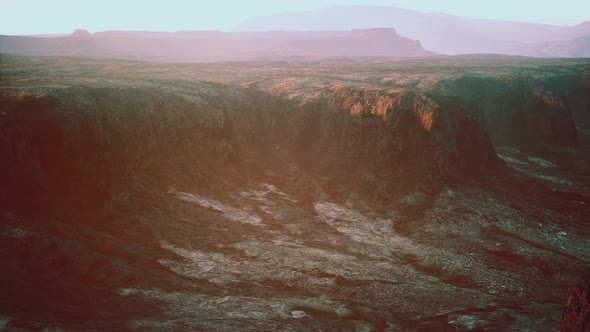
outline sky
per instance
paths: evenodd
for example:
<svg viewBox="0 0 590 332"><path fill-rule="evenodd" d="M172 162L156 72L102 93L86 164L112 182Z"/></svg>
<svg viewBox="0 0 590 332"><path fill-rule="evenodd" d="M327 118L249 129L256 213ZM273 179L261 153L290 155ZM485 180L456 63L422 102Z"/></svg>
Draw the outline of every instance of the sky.
<svg viewBox="0 0 590 332"><path fill-rule="evenodd" d="M536 22L563 25L573 25L590 19L590 0L496 0L490 1L468 0L377 0L370 1L352 0L213 0L169 0L163 1L145 0L0 0L0 34L14 35L21 34L38 34L69 33L78 28L86 29L92 32L108 30L134 30L157 31L196 30L215 30L230 31L242 21L251 16L310 10L343 5L378 5L393 6L425 12L437 12L469 17Z"/></svg>

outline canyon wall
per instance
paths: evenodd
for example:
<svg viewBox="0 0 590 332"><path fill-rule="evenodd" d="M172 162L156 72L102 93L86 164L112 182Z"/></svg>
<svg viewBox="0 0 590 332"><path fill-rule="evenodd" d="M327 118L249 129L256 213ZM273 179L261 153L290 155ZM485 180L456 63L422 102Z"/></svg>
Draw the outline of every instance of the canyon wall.
<svg viewBox="0 0 590 332"><path fill-rule="evenodd" d="M2 204L52 206L62 208L66 201L75 201L74 207L83 209L106 201L110 195L135 181L163 188L173 181L212 186L225 182L250 180L268 171L283 173L293 165L314 176L327 176L356 181L365 176L401 186L421 184L432 186L473 181L494 170L497 161L482 114L473 106L451 97L431 97L414 92L373 90L354 87L336 87L304 102L284 99L251 89L236 89L209 83L196 83L190 87L191 93L181 89L169 91L162 87L52 87L40 92L4 91L0 99L3 114L0 123L3 132L1 174L2 180L10 190L2 190Z"/></svg>
<svg viewBox="0 0 590 332"><path fill-rule="evenodd" d="M590 92L582 81L558 77L546 78L518 77L502 78L469 76L465 76L455 79L445 80L437 90L447 94L459 97L479 105L489 126L494 144L500 146L511 146L525 150L538 152L549 146L560 147L575 147L577 143L576 121L581 128L587 126L588 108L588 100Z"/></svg>
<svg viewBox="0 0 590 332"><path fill-rule="evenodd" d="M269 174L275 174L277 183L298 177L302 186L314 179L333 183L329 186L345 192L360 189L389 196L419 188L423 191L435 191L446 186L483 184L505 174L507 167L498 159L494 146L508 146L540 155L549 149L578 149L579 141L576 126L584 129L588 114L588 83L586 75L548 76L517 74L512 76L439 74L433 76L430 62L411 68L422 77L415 85L391 86L372 84L373 76L356 81L363 69L374 70L372 65L361 65L348 74L349 65L327 65L335 75L325 79L314 77L313 68L300 65L258 68L252 65L208 65L182 66L42 58L15 58L7 59L4 72L11 75L0 95L0 179L7 184L0 194L1 205L20 206L22 210L67 209L90 210L109 202L110 197L131 187L145 187L165 190L172 185L193 184L205 188L222 188L237 182L260 181ZM401 73L408 70L402 63L396 70ZM33 85L27 77L37 77ZM340 69L348 76L338 77ZM77 72L86 67L84 76Z"/></svg>

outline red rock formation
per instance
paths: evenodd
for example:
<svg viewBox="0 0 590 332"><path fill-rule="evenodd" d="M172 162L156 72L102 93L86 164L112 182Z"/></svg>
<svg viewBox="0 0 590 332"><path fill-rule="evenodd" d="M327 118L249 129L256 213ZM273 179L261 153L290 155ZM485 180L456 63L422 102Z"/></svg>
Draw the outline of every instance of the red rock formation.
<svg viewBox="0 0 590 332"><path fill-rule="evenodd" d="M584 281L573 287L569 294L566 306L564 310L561 322L558 329L559 332L578 331L590 331L590 277Z"/></svg>

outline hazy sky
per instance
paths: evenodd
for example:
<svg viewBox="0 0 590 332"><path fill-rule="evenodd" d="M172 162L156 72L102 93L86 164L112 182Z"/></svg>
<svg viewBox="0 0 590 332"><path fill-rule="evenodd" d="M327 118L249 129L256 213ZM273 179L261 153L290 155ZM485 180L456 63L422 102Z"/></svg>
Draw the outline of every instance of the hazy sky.
<svg viewBox="0 0 590 332"><path fill-rule="evenodd" d="M239 1L221 0L168 0L164 1L146 0L0 0L0 34L66 33L78 28L84 28L92 32L106 30L149 30L166 31L207 29L222 30L230 30L249 16L308 10L341 5L387 5L427 12L440 12L469 17L517 20L566 25L572 25L590 19L590 0L496 0L490 1L468 0L371 0L367 1L355 0L243 0Z"/></svg>

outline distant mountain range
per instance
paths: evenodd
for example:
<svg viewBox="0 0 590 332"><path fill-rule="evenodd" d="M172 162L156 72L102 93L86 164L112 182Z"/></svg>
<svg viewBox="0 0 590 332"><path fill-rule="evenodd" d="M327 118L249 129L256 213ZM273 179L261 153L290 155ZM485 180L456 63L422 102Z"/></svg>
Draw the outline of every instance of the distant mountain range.
<svg viewBox="0 0 590 332"><path fill-rule="evenodd" d="M92 34L84 30L78 30L70 36L49 38L14 36L0 36L0 53L24 55L76 56L164 62L216 62L239 61L274 61L278 60L299 61L312 61L320 59L340 59L364 57L422 57L436 55L421 46L419 42L398 35L394 29L364 29L345 31L279 32L238 32L228 33L217 31L181 31L174 33L162 32L116 31L99 32Z"/></svg>
<svg viewBox="0 0 590 332"><path fill-rule="evenodd" d="M164 62L288 61L314 61L322 59L333 59L340 60L381 57L422 57L435 55L480 54L500 54L539 57L590 57L590 20L570 27L544 24L467 18L437 13L426 13L393 7L373 6L348 6L329 8L311 11L252 17L239 24L232 33L208 30L167 32L149 31L104 31L91 34L84 30L78 30L71 35L0 36L0 53L26 55L78 56Z"/></svg>
<svg viewBox="0 0 590 332"><path fill-rule="evenodd" d="M234 31L262 31L277 30L281 31L334 30L362 29L378 27L394 27L400 35L420 41L426 49L443 54L497 53L549 57L576 57L589 52L590 48L587 36L590 36L590 21L573 26L562 26L534 23L468 18L438 13L426 13L393 7L375 6L344 6L311 11L252 17L235 27ZM558 47L554 47L539 43L557 42ZM559 46L572 51L561 51Z"/></svg>
<svg viewBox="0 0 590 332"><path fill-rule="evenodd" d="M590 34L582 37L566 40L562 40L520 45L513 49L507 49L504 53L508 54L541 57L574 57L579 58L586 57L590 57Z"/></svg>

